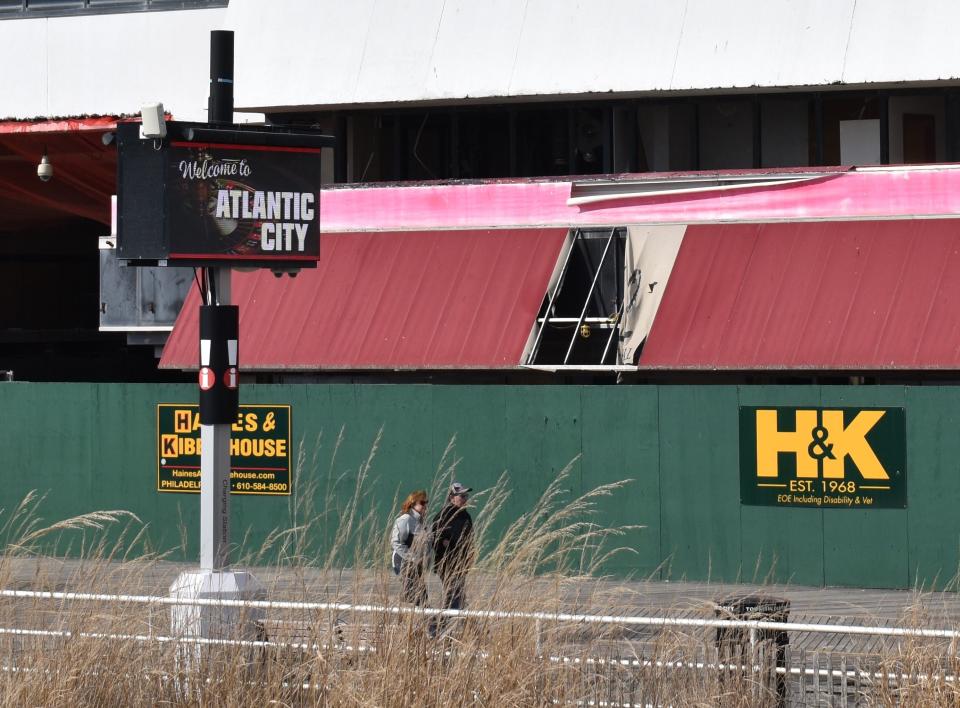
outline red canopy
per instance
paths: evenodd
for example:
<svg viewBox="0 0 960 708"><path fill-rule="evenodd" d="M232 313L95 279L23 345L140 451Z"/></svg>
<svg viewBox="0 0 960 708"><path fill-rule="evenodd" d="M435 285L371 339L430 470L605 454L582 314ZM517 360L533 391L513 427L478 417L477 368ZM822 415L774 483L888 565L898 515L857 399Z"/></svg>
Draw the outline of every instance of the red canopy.
<svg viewBox="0 0 960 708"><path fill-rule="evenodd" d="M295 279L277 278L267 270L233 274L233 302L240 306L240 369L257 370L512 368L518 366L565 237L566 229L523 229L408 232L324 233L321 239L321 258L317 270L303 270ZM160 368L196 369L198 358L197 322L199 299L194 288L182 309L162 356Z"/></svg>
<svg viewBox="0 0 960 708"><path fill-rule="evenodd" d="M960 220L902 220L894 221L716 225L691 226L687 230L654 323L639 360L640 367L704 370L811 369L827 370L960 369Z"/></svg>

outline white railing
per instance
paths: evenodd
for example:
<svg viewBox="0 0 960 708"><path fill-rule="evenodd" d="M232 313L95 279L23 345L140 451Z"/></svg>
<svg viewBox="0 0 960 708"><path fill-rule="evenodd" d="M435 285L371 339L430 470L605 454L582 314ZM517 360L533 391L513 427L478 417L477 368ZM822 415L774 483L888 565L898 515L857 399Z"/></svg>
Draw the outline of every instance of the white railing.
<svg viewBox="0 0 960 708"><path fill-rule="evenodd" d="M91 601L180 606L202 606L292 610L352 612L362 614L414 615L487 619L522 619L543 622L653 627L721 628L898 637L903 638L960 639L960 630L850 625L836 625L758 620L691 618L656 616L600 615L553 612L532 612L489 610L460 610L375 604L257 600L234 600L209 598L185 599L156 596L20 590L0 590L0 597L41 599L83 602Z"/></svg>
<svg viewBox="0 0 960 708"><path fill-rule="evenodd" d="M392 616L453 617L499 620L529 620L536 624L536 656L541 660L560 666L585 665L619 667L629 670L653 670L709 672L741 672L765 677L778 676L798 682L791 690L804 703L812 695L829 699L858 695L863 685L903 686L912 683L944 682L955 687L960 679L945 665L942 671L895 671L879 666L871 670L864 667L847 668L846 659L836 669L827 653L828 668L821 668L817 651L808 656L815 659L811 668L805 651L788 651L780 664L770 663L775 655L759 653L746 663L724 659L717 647L694 650L700 656L674 660L641 657L615 658L564 656L541 652L540 637L543 623L624 626L662 628L725 628L749 630L751 635L757 630L955 640L960 638L960 629L816 624L757 620L490 610L453 610L377 604L259 600L185 599L162 596L27 590L0 590L0 597L79 603L95 602L141 604L156 606L202 606L388 615ZM240 639L113 632L92 632L63 629L34 629L0 626L0 636L68 641L72 638L164 644L179 646L233 646L254 649L276 649L306 652L333 651L362 654L376 654L379 647L338 641L334 632L325 643L323 635L303 641L279 641L275 639ZM477 652L478 659L487 659L490 655L482 650ZM450 650L438 645L432 650L448 654ZM3 666L2 671L23 670L13 666ZM307 682L302 688L321 688ZM953 655L955 645L951 644L948 654ZM600 705L591 701L582 704Z"/></svg>
<svg viewBox="0 0 960 708"><path fill-rule="evenodd" d="M617 659L590 657L574 657L549 655L542 658L554 664L571 665L618 666L628 668L651 668L726 671L740 671L756 673L767 672L781 675L855 679L936 681L941 680L951 683L957 681L957 675L948 674L916 673L898 673L849 669L830 669L783 666L770 667L709 661L638 659ZM46 630L7 628L0 628L0 636L5 635L67 639L80 638L113 641L126 641L251 648L279 648L310 651L327 650L335 647L327 644L249 640L133 634L82 632L66 630ZM337 646L339 651L375 653L377 649L370 647ZM478 657L483 659L490 658L484 651Z"/></svg>

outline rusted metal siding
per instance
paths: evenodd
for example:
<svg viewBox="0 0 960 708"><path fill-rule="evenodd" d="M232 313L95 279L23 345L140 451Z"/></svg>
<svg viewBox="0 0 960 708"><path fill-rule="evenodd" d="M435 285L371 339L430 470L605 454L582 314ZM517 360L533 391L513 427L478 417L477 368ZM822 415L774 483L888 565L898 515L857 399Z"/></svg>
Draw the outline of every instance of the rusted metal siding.
<svg viewBox="0 0 960 708"><path fill-rule="evenodd" d="M318 269L302 271L296 279L277 279L268 271L234 275L234 302L240 306L240 363L243 370L510 368L517 367L566 234L566 229L392 232L323 235ZM198 298L194 290L187 299L161 358L161 368L196 368L198 353L197 316Z"/></svg>
<svg viewBox="0 0 960 708"><path fill-rule="evenodd" d="M676 369L818 369L822 370L953 369L960 367L960 273L960 221L898 221L696 226L688 228L657 316L639 361L641 367Z"/></svg>

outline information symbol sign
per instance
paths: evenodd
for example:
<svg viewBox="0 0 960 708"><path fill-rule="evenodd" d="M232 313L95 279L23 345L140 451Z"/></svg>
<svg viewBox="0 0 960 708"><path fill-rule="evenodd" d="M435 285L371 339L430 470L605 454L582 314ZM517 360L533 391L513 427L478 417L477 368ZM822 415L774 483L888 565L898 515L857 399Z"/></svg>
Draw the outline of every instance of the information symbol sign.
<svg viewBox="0 0 960 708"><path fill-rule="evenodd" d="M213 371L210 367L200 367L199 374L198 378L201 391L209 391L216 384L216 377Z"/></svg>

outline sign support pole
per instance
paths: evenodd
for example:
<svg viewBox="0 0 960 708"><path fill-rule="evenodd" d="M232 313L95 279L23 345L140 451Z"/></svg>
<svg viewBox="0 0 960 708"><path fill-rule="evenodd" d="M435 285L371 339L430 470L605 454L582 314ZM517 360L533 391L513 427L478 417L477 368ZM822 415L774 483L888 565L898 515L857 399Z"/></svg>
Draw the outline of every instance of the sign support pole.
<svg viewBox="0 0 960 708"><path fill-rule="evenodd" d="M238 416L237 375L239 342L238 313L231 306L231 272L229 267L204 269L204 289L200 317L200 366L201 478L200 569L182 573L170 587L171 596L176 598L246 600L265 599L264 588L250 572L230 570L230 429ZM263 610L232 607L171 605L171 626L174 636L263 640L262 627ZM213 30L211 37L210 84L208 120L211 125L231 125L233 120L233 32ZM178 654L181 670L191 670L200 665L201 649L199 645L183 645Z"/></svg>
<svg viewBox="0 0 960 708"><path fill-rule="evenodd" d="M217 571L228 570L230 565L230 446L231 424L227 423L206 424L201 418L201 471L200 568L205 571ZM205 295L206 305L225 306L230 304L231 271L228 267L208 269L208 291Z"/></svg>
<svg viewBox="0 0 960 708"><path fill-rule="evenodd" d="M204 421L201 408L201 544L200 569L211 571L228 569L230 564L229 552L230 534L230 423ZM210 56L210 80L208 104L208 123L213 126L233 124L234 35L228 31L212 31L211 35ZM219 268L205 268L205 276L202 281L205 285L204 304L210 306L229 306L231 298L231 268ZM215 388L224 384L220 381L215 381Z"/></svg>

